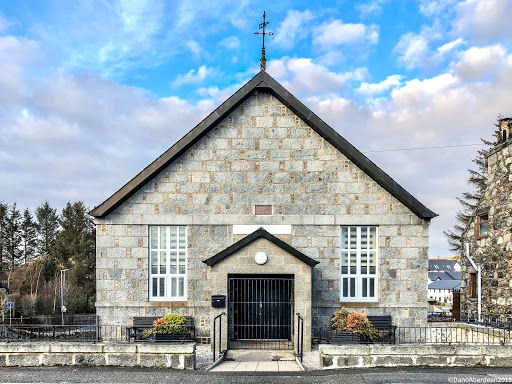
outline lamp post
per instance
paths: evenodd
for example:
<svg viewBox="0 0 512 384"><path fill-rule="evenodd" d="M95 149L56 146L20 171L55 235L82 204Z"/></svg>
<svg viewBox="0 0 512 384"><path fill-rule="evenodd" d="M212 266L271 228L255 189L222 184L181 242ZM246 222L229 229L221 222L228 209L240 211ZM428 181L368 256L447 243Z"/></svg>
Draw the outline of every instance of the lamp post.
<svg viewBox="0 0 512 384"><path fill-rule="evenodd" d="M67 267L66 269L62 269L60 274L61 292L61 309L62 325L64 325L64 313L66 310L63 300L63 284L65 277L65 272L69 270Z"/></svg>

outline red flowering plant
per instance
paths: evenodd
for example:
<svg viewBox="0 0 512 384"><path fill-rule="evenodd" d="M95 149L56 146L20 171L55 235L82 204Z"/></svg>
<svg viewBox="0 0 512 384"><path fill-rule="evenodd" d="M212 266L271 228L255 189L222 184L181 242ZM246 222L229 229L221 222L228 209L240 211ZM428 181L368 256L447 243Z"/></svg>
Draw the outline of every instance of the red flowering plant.
<svg viewBox="0 0 512 384"><path fill-rule="evenodd" d="M337 331L348 331L354 333L359 333L365 335L371 339L377 338L380 335L377 329L373 328L373 326L365 314L357 312L350 312L344 307L336 311L334 316L332 320L333 322L333 329Z"/></svg>
<svg viewBox="0 0 512 384"><path fill-rule="evenodd" d="M154 328L147 330L143 332L144 337L148 337L154 334L159 333L182 333L187 331L187 320L183 315L174 313L170 313L165 316L154 321Z"/></svg>

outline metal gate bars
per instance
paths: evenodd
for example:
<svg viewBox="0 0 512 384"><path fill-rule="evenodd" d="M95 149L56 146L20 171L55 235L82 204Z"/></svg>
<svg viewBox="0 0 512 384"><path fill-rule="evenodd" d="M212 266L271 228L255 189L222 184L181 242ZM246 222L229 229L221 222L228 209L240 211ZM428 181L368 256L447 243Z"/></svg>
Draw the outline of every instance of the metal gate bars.
<svg viewBox="0 0 512 384"><path fill-rule="evenodd" d="M230 349L293 349L294 297L294 280L293 275L228 275L228 337Z"/></svg>

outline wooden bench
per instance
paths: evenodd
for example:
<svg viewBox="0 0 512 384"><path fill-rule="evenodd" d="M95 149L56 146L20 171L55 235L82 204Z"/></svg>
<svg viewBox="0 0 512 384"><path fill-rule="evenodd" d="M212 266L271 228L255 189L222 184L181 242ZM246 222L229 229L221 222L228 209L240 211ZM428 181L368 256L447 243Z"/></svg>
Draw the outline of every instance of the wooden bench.
<svg viewBox="0 0 512 384"><path fill-rule="evenodd" d="M133 327L127 327L128 336L128 340L134 339L135 340L142 340L144 331L154 328L154 322L162 317L133 317ZM176 334L180 341L188 340L191 333L187 330L186 332ZM156 334L162 336L155 337L155 341L176 341L174 340L170 340L172 336L167 337L168 340L163 340L166 339L166 334ZM188 327L193 325L193 316L184 316L187 321L187 327Z"/></svg>
<svg viewBox="0 0 512 384"><path fill-rule="evenodd" d="M349 331L333 331L331 334L331 343L336 344L353 344L377 342L395 343L395 336L396 326L392 326L392 320L391 316L388 315L384 316L367 316L373 327L379 331L380 337L373 340L364 335L357 333L353 333Z"/></svg>
<svg viewBox="0 0 512 384"><path fill-rule="evenodd" d="M378 330L381 335L381 337L373 341L381 341L395 344L395 338L396 326L392 325L392 317L389 315L385 315L383 316L367 316L369 321L371 322L373 327Z"/></svg>

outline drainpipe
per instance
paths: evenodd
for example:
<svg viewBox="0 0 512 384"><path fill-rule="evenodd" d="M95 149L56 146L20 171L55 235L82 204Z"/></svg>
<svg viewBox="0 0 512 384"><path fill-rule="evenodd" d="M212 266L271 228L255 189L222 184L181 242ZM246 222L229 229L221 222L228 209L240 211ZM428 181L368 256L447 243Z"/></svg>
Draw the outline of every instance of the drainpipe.
<svg viewBox="0 0 512 384"><path fill-rule="evenodd" d="M470 256L469 248L469 243L465 243L465 245L466 255L472 266L477 270L478 284L478 321L481 322L481 272L481 268L479 265L478 268Z"/></svg>

